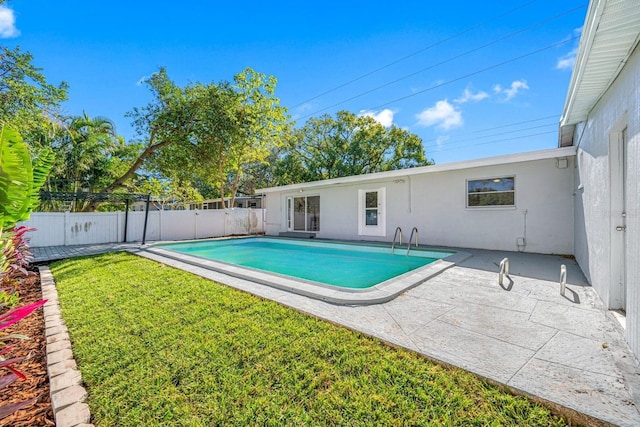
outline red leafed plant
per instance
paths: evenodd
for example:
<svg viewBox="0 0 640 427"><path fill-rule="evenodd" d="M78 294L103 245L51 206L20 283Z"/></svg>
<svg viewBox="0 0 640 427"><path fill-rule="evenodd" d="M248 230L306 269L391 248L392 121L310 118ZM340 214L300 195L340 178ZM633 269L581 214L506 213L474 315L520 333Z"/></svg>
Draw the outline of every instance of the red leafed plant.
<svg viewBox="0 0 640 427"><path fill-rule="evenodd" d="M19 379L26 379L26 376L21 372L15 369L12 365L25 359L20 357L6 359L3 355L16 346L12 345L7 345L7 341L19 339L29 339L25 335L11 334L9 335L0 335L0 363L0 367L9 371L9 373L0 377L0 390ZM26 306L15 309L0 315L0 330L3 330L12 325L18 322L46 303L46 299L32 303ZM0 419L8 416L20 409L35 402L34 398L33 400L23 401L0 406Z"/></svg>
<svg viewBox="0 0 640 427"><path fill-rule="evenodd" d="M26 268L33 259L25 235L26 233L35 230L35 228L24 226L25 225L16 227L8 233L3 233L2 240L4 244L2 256L2 265L0 267L0 290L10 289L20 277L28 276Z"/></svg>

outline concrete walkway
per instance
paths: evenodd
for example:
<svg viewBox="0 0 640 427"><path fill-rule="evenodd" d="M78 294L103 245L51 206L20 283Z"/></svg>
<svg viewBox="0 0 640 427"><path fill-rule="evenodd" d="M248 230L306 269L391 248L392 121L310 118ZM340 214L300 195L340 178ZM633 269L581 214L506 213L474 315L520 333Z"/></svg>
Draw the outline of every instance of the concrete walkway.
<svg viewBox="0 0 640 427"><path fill-rule="evenodd" d="M640 367L623 338L623 329L612 313L606 310L598 296L588 284L574 261L555 256L463 249L473 257L386 303L359 307L338 306L222 274L144 251L136 251L135 245L123 246L96 245L82 248L48 248L56 257L75 256L108 251L130 249L142 255L277 302L420 353L429 358L460 367L543 401L552 406L559 405L569 410L560 410L575 422L594 424L594 419L621 426L640 426ZM511 276L501 287L497 282L497 273L500 260L505 257L510 258ZM564 297L559 294L560 264L567 265L567 290ZM36 261L46 261L46 254L35 249ZM594 418L581 417L582 413Z"/></svg>

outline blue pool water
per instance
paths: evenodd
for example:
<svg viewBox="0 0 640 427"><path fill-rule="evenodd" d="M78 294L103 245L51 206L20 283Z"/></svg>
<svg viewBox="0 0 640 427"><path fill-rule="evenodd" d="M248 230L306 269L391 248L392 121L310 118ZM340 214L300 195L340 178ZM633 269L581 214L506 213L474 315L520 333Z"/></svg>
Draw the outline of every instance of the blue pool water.
<svg viewBox="0 0 640 427"><path fill-rule="evenodd" d="M406 248L398 248L393 256L389 247L302 241L294 241L266 238L244 238L160 245L162 248L199 257L266 271L345 288L359 289L371 287L387 280L451 255L449 252L411 250L411 256L406 256Z"/></svg>

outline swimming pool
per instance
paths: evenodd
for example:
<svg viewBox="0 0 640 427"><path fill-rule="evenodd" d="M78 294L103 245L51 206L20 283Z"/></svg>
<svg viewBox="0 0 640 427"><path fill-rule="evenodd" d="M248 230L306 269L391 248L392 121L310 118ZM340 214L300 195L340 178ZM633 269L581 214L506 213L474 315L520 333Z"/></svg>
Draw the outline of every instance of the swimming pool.
<svg viewBox="0 0 640 427"><path fill-rule="evenodd" d="M390 245L367 245L341 242L259 237L218 239L180 243L164 243L153 245L144 251L160 257L179 267L183 263L222 273L231 276L340 304L368 304L390 300L402 292L430 278L469 255L465 253L446 250L411 249L410 256L406 256L406 246L398 248L392 255Z"/></svg>
<svg viewBox="0 0 640 427"><path fill-rule="evenodd" d="M407 252L400 247L393 256L389 248L371 246L299 241L286 241L267 238L252 238L248 239L217 240L189 243L161 245L161 247L186 254L252 268L343 288L359 289L368 288L405 273L451 255L450 253L414 250L409 256L403 255Z"/></svg>

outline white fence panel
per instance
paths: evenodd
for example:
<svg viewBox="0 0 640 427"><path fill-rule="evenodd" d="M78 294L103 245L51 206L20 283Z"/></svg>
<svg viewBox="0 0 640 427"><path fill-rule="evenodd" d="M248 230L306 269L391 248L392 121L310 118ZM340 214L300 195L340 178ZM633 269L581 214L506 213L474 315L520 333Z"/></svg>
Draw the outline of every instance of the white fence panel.
<svg viewBox="0 0 640 427"><path fill-rule="evenodd" d="M250 209L232 209L226 218L225 227L225 235L233 235L256 234L263 232L264 228L262 210Z"/></svg>
<svg viewBox="0 0 640 427"><path fill-rule="evenodd" d="M145 215L145 211L136 211L134 212L129 212L127 228L127 242L131 242L142 241L144 229ZM148 215L147 228L145 239L147 242L160 240L160 211L150 211Z"/></svg>
<svg viewBox="0 0 640 427"><path fill-rule="evenodd" d="M185 240L232 235L258 234L264 232L264 210L235 208L230 210L168 211L149 211L146 235L146 242L164 240ZM108 212L106 213L32 213L30 220L21 224L37 228L36 232L29 233L31 247L38 247L122 242L124 238L125 212ZM145 211L130 211L128 215L126 242L142 241L144 228Z"/></svg>
<svg viewBox="0 0 640 427"><path fill-rule="evenodd" d="M20 224L36 228L37 231L26 234L30 239L29 245L33 247L62 246L65 244L65 213L32 213L29 220Z"/></svg>
<svg viewBox="0 0 640 427"><path fill-rule="evenodd" d="M68 213L65 229L66 233L66 245L77 245L118 242L118 225L119 220L117 212L109 212L105 213Z"/></svg>
<svg viewBox="0 0 640 427"><path fill-rule="evenodd" d="M186 240L195 238L196 216L196 211L160 211L160 231L159 240Z"/></svg>
<svg viewBox="0 0 640 427"><path fill-rule="evenodd" d="M225 221L229 211L221 210L202 210L197 212L195 218L195 238L206 238L224 236L228 234L225 231Z"/></svg>

